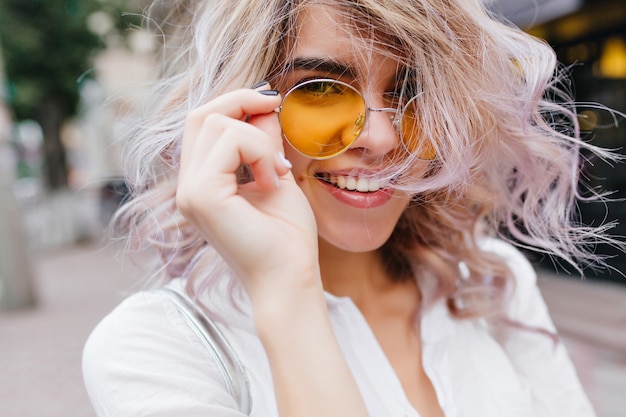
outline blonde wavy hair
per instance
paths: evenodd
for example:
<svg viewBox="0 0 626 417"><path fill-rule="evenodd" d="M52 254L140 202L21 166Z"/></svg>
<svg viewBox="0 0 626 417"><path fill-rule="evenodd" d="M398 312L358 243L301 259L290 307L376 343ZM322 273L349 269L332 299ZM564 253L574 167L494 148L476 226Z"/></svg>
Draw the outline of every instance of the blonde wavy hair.
<svg viewBox="0 0 626 417"><path fill-rule="evenodd" d="M394 158L388 172L398 186L416 196L403 215L389 241L381 248L390 273L397 278L432 276L439 284L435 297L446 297L451 312L458 317L482 317L502 311L514 281L505 260L480 248L481 239L493 235L533 250L557 256L574 265L603 263L589 248L596 242L611 239L605 235L607 225L592 229L575 223L581 161L581 147L611 160L613 154L590 145L580 138L575 105L562 87L563 71L559 71L553 50L545 43L490 15L480 0L186 0L167 5L172 14L159 22L165 40L162 51L165 63L155 95L156 106L132 127L125 139L127 181L133 196L118 212L114 221L129 237L130 248L152 248L158 255L153 275L167 280L187 276L190 291L208 291L231 274L228 267L177 210L175 197L180 148L186 112L227 91L250 86L266 78L279 85L298 30L297 19L302 10L313 4L325 4L340 12L341 26L352 36L367 37L373 50L398 59L410 71L409 90L419 92L421 134L438 153L425 179L410 175L417 156ZM603 199L603 195L593 193L585 198ZM231 287L238 288L235 279L229 280Z"/></svg>

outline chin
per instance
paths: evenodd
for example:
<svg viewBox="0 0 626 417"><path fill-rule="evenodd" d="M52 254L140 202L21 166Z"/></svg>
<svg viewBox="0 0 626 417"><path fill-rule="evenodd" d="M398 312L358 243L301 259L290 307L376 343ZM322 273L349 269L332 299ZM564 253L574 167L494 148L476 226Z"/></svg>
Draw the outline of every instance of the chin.
<svg viewBox="0 0 626 417"><path fill-rule="evenodd" d="M377 250L384 245L393 231L393 227L387 226L382 231L380 227L369 226L360 224L353 227L335 227L327 229L318 225L318 231L319 237L331 245L341 250L349 252L358 253L368 252Z"/></svg>

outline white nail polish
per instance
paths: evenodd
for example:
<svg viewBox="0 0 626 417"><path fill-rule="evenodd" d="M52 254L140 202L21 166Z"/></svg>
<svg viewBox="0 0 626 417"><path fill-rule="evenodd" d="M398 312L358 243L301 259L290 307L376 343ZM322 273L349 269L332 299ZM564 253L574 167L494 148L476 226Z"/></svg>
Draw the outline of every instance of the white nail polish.
<svg viewBox="0 0 626 417"><path fill-rule="evenodd" d="M286 159L285 155L281 152L279 152L279 157L284 166L288 169L292 169L292 165L290 161Z"/></svg>

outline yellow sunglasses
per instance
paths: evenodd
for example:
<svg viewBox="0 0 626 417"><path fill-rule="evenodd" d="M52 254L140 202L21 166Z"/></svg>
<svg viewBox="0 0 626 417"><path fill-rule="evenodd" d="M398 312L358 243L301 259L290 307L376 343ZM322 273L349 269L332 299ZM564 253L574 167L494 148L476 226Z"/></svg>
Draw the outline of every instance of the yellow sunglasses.
<svg viewBox="0 0 626 417"><path fill-rule="evenodd" d="M418 96L413 97L403 105L396 108L376 108L367 106L363 95L349 84L334 79L313 79L299 83L286 93L278 110L280 123L284 137L293 148L305 156L314 159L327 159L345 152L358 138L362 131L370 111L390 113L390 117L404 147L409 152L416 152L419 159L432 160L436 155L435 150L431 144L422 140L418 125Z"/></svg>

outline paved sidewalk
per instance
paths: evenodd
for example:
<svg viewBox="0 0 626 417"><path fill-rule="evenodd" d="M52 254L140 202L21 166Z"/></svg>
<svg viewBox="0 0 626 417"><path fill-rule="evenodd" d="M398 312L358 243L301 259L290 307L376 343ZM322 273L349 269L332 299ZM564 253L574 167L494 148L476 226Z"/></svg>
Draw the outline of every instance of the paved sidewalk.
<svg viewBox="0 0 626 417"><path fill-rule="evenodd" d="M38 302L37 308L0 313L0 417L95 417L83 387L80 360L83 345L90 331L103 316L119 303L126 293L141 286L142 276L130 262L122 262L116 258L116 247L103 248L92 244L47 252L37 258L34 268ZM598 412L598 417L624 417L626 413L626 287L565 279L542 275L539 281L557 326L569 349L584 385Z"/></svg>
<svg viewBox="0 0 626 417"><path fill-rule="evenodd" d="M83 345L88 335L97 322L117 304L139 276L132 264L114 260L116 250L89 245L52 251L36 259L34 270L37 307L32 309L0 312L0 417L95 417L83 386L80 360Z"/></svg>
<svg viewBox="0 0 626 417"><path fill-rule="evenodd" d="M557 328L568 349L584 388L593 404L599 417L626 417L626 286L613 283L603 283L591 281L584 281L574 277L566 278L540 272L538 282Z"/></svg>

